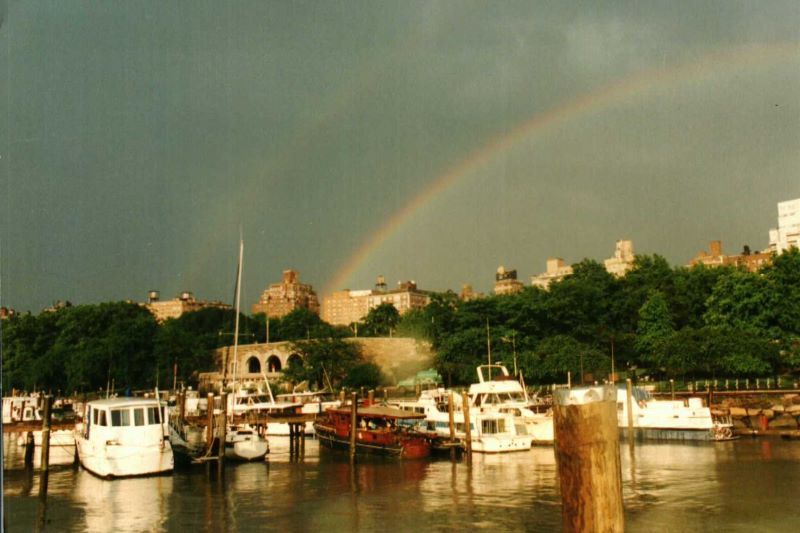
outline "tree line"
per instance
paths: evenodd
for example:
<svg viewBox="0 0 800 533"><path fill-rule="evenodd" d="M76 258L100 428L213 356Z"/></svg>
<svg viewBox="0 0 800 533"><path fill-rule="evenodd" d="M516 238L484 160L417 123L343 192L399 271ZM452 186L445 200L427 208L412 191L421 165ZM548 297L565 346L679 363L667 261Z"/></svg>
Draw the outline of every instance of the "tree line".
<svg viewBox="0 0 800 533"><path fill-rule="evenodd" d="M773 376L800 372L800 251L793 249L773 258L773 263L755 274L735 267L672 267L660 256L637 255L632 270L620 279L610 275L599 262L587 259L575 265L573 273L544 290L531 286L516 294L462 301L452 292L433 294L429 306L400 315L390 303L374 308L359 322L348 327L332 326L310 311L298 309L280 319L240 315L240 343L288 341L303 355L303 364L286 370L287 379L322 385L375 386L381 379L378 369L366 361L356 345L343 339L355 336L405 336L430 341L435 353L434 365L449 385L474 382L476 365L486 362L490 350L494 360L519 368L529 383L563 383L570 372L574 379L604 379L613 369L652 377L693 378ZM233 344L234 311L212 308L191 312L159 324L143 306L120 302L66 307L37 315L20 314L2 322L3 380L4 390L41 388L71 392L93 392L113 384L118 391L171 386L173 379L193 384L199 372L216 370L214 349Z"/></svg>

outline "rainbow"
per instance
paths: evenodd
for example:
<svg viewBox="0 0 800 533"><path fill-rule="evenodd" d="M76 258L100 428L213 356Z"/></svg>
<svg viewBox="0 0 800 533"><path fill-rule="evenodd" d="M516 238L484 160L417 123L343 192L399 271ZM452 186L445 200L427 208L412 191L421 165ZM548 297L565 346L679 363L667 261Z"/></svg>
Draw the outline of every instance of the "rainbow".
<svg viewBox="0 0 800 533"><path fill-rule="evenodd" d="M586 94L540 114L536 114L506 133L493 139L467 156L434 179L417 195L390 216L377 230L370 234L324 286L323 295L341 288L367 259L419 209L456 184L465 176L483 166L524 140L530 139L535 134L542 134L555 127L593 112L599 112L630 97L644 93L648 90L676 85L688 81L695 81L732 69L796 58L800 49L796 43L781 43L770 45L751 46L706 54L700 60L674 67L648 70L640 72Z"/></svg>

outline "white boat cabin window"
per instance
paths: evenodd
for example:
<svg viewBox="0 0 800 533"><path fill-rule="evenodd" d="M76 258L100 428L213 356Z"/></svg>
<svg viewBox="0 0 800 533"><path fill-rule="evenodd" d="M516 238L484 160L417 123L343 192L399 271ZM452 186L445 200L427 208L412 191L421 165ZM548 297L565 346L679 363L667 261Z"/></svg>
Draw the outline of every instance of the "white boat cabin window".
<svg viewBox="0 0 800 533"><path fill-rule="evenodd" d="M458 423L457 421L456 426L456 431L463 432L464 432L465 428L465 424L462 422ZM470 424L470 429L471 431L475 431L475 425L472 421Z"/></svg>
<svg viewBox="0 0 800 533"><path fill-rule="evenodd" d="M96 422L95 420L96 425L101 426L107 426L107 418L106 411L104 410L93 410L96 415Z"/></svg>
<svg viewBox="0 0 800 533"><path fill-rule="evenodd" d="M148 424L150 425L157 424L159 423L157 407L149 407L147 408L148 416Z"/></svg>
<svg viewBox="0 0 800 533"><path fill-rule="evenodd" d="M127 426L131 425L130 414L130 409L111 409L111 420L112 426Z"/></svg>
<svg viewBox="0 0 800 533"><path fill-rule="evenodd" d="M482 433L487 434L505 433L505 420L501 419L491 419L489 420L482 420L481 423Z"/></svg>
<svg viewBox="0 0 800 533"><path fill-rule="evenodd" d="M134 426L141 426L145 425L144 414L144 408L133 408L134 418Z"/></svg>

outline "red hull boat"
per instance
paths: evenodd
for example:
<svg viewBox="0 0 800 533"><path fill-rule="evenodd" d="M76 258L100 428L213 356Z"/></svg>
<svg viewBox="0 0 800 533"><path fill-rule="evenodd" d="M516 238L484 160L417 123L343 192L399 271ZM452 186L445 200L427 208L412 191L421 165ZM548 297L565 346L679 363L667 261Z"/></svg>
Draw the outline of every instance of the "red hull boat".
<svg viewBox="0 0 800 533"><path fill-rule="evenodd" d="M409 427L408 421L424 419L424 415L382 406L369 406L357 410L356 453L369 453L394 456L405 458L421 458L429 456L431 452L431 439L427 435L420 433ZM326 410L324 417L318 418L314 425L316 435L320 443L328 447L348 449L350 445L351 423L351 410L346 407Z"/></svg>

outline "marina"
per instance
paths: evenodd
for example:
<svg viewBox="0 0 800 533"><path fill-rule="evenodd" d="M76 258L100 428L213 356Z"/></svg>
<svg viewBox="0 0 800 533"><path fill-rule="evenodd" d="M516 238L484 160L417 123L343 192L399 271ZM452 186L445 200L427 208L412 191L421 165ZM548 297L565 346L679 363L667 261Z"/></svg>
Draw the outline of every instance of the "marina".
<svg viewBox="0 0 800 533"><path fill-rule="evenodd" d="M266 528L288 531L369 531L385 529L388 519L397 530L488 529L511 531L558 531L560 527L560 499L553 448L535 447L525 452L497 455L476 454L471 467L445 460L401 461L369 456L351 466L346 455L323 447L315 440L307 437L303 459L291 453L288 439L272 439L267 462L227 465L221 475L214 465L186 468L178 466L172 475L104 481L79 468L57 468L50 473L45 523L59 525L59 531L222 531L247 531ZM800 512L795 504L797 487L800 483L800 446L776 438L748 439L724 442L644 442L632 449L625 446L620 453L626 528L630 531L674 530L704 530L791 532L800 521ZM13 449L8 457L5 475L5 501L10 530L32 530L42 513L37 496L39 477L23 470L20 449Z"/></svg>

